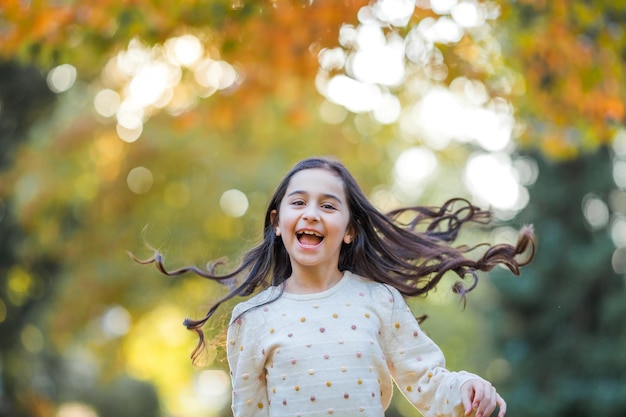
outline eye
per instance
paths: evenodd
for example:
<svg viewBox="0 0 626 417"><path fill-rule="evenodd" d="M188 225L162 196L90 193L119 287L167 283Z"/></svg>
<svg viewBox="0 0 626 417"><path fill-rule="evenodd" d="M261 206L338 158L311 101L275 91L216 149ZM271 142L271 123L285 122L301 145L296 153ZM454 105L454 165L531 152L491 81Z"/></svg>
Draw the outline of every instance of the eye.
<svg viewBox="0 0 626 417"><path fill-rule="evenodd" d="M291 205L297 206L301 206L305 205L305 202L302 200L295 200L291 202Z"/></svg>
<svg viewBox="0 0 626 417"><path fill-rule="evenodd" d="M320 206L324 209L331 210L336 210L336 207L331 203L324 203Z"/></svg>

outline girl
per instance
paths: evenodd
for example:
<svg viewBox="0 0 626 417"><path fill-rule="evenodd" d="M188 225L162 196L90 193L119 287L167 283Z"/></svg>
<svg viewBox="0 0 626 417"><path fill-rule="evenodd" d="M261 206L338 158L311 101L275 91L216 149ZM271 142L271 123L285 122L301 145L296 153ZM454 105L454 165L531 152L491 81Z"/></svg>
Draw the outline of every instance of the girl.
<svg viewBox="0 0 626 417"><path fill-rule="evenodd" d="M506 265L514 274L534 256L535 241L531 226L523 228L516 246L504 244L489 246L477 261L465 256L472 248L451 246L461 227L466 222L486 223L490 214L460 199L450 200L439 209L408 207L383 215L369 202L352 176L343 165L333 159L311 158L299 162L282 180L270 202L265 217L263 242L246 253L239 267L226 275L217 275L211 267L207 272L191 266L172 271L166 270L160 253L140 263L155 263L161 272L174 276L190 271L207 278L229 283L242 273L245 277L200 320L186 320L184 325L198 333L201 340L191 356L196 359L205 345L202 327L220 304L236 296L247 296L262 288L259 293L234 308L227 338L227 351L233 386L232 405L234 417L271 416L349 416L382 417L391 399L393 379L406 398L425 416L490 415L499 406L499 417L505 416L506 404L490 383L471 373L446 371L441 350L423 333L402 296L423 295L436 286L446 272L453 271L462 278L469 275L473 280L469 288L457 283L453 290L463 296L477 285L477 270L488 271L498 264ZM515 258L526 252L530 253L523 261Z"/></svg>

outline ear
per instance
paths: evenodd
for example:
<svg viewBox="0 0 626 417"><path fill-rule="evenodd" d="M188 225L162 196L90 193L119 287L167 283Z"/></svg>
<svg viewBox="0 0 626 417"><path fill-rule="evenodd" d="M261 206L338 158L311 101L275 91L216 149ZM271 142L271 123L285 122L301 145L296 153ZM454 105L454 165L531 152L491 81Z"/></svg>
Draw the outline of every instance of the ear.
<svg viewBox="0 0 626 417"><path fill-rule="evenodd" d="M279 224L278 226L277 210L272 210L270 213L270 221L273 226L274 228L275 226L275 232L276 236L280 236L281 234Z"/></svg>
<svg viewBox="0 0 626 417"><path fill-rule="evenodd" d="M349 244L352 243L353 240L355 235L354 229L350 226L349 226L344 236L343 241L345 244Z"/></svg>

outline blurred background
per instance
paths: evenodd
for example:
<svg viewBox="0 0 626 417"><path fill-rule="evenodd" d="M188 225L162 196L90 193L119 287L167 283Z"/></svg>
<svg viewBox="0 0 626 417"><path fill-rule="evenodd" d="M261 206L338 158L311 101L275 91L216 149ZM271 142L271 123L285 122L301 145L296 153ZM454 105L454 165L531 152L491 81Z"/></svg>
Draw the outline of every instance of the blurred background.
<svg viewBox="0 0 626 417"><path fill-rule="evenodd" d="M409 204L435 205L458 195L494 212L492 227L468 230L463 241L513 242L520 225L534 223L540 246L535 261L517 278L502 269L483 276L465 310L446 282L426 298L410 301L415 314L429 314L423 327L445 351L449 368L477 372L493 382L508 402L510 417L555 416L626 416L626 136L625 115L626 5L610 0L208 0L166 1L4 0L0 3L0 416L111 417L230 416L230 385L224 351L219 342L225 331L231 303L205 329L213 344L200 368L188 360L197 338L181 326L185 317L200 317L227 289L193 276L171 278L131 261L126 251L148 258L154 246L165 252L169 268L227 258L226 270L237 262L240 253L260 240L265 207L278 181L297 160L314 155L333 155L346 164L381 211ZM387 417L419 416L401 395L396 395Z"/></svg>

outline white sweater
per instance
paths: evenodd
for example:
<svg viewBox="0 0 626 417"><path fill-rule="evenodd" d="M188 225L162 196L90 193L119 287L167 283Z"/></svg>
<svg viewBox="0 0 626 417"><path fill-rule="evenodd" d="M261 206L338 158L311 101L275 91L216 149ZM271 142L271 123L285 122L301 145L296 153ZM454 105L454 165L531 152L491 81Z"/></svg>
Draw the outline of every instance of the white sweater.
<svg viewBox="0 0 626 417"><path fill-rule="evenodd" d="M235 417L269 416L274 417L362 416L367 417L382 417L391 400L393 379L403 394L425 417L454 416L464 415L459 386L477 376L464 372L450 372L446 370L442 352L422 330L399 292L393 288L345 271L342 280L327 291L314 294L299 294L283 293L277 300L266 305L260 305L279 294L279 288L271 287L235 307L228 333L228 356L233 386L232 408Z"/></svg>

